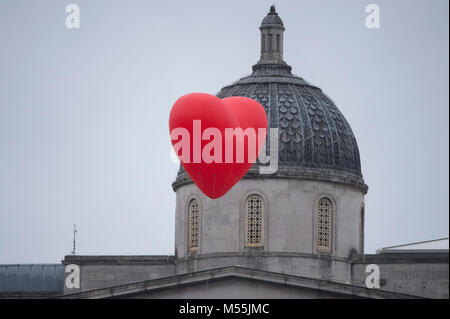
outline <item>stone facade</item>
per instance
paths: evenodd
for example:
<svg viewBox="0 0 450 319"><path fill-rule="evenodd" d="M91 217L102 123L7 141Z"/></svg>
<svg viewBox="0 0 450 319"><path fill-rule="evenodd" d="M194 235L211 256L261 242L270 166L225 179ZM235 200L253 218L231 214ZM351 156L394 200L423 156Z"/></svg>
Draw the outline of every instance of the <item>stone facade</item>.
<svg viewBox="0 0 450 319"><path fill-rule="evenodd" d="M245 247L244 241L245 225L245 199L252 194L260 194L264 200L264 252L278 252L316 254L317 217L316 208L318 199L326 197L332 200L333 206L332 256L343 258L348 258L353 251L359 252L361 237L360 229L361 219L361 209L364 200L362 192L354 187L333 183L320 181L289 179L245 179L240 182L222 198L211 200L204 195L192 184L180 187L177 192L175 244L177 257L182 258L186 256L187 250L186 242L187 238L186 228L187 204L191 198L197 198L201 207L201 242L198 254L241 252L251 249Z"/></svg>
<svg viewBox="0 0 450 319"><path fill-rule="evenodd" d="M65 256L64 265L77 264L80 268L80 289L64 289L64 298L109 298L113 297L130 298L234 298L238 295L243 298L254 298L256 293L267 298L449 298L449 282L448 253L414 253L365 255L349 259L294 253L272 253L261 251L249 251L237 253L221 253L198 255L178 259L173 256ZM367 264L376 264L380 266L381 282L381 289L368 289L365 285ZM231 284L236 277L245 279L237 285ZM345 281L337 280L336 276L349 278ZM242 287L249 279L252 283ZM216 287L216 280L223 282Z"/></svg>

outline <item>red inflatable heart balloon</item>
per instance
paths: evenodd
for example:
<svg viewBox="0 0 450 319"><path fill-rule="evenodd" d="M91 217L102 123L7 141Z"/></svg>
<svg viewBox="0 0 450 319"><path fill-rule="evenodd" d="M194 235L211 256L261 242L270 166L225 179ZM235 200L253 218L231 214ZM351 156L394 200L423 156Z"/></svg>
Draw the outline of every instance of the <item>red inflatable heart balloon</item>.
<svg viewBox="0 0 450 319"><path fill-rule="evenodd" d="M246 173L257 159L266 139L268 122L266 114L262 106L257 102L249 98L241 97L232 97L220 99L212 95L201 93L191 93L183 96L176 101L171 110L169 120L169 126L173 147L182 165L193 181L204 194L213 199L219 198L228 192Z"/></svg>

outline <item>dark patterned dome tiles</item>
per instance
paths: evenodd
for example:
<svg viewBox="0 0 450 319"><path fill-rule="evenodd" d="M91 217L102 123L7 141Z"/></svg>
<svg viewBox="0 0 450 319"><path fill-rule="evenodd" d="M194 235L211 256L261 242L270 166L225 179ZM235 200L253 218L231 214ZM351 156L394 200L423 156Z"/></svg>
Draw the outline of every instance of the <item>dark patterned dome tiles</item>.
<svg viewBox="0 0 450 319"><path fill-rule="evenodd" d="M224 87L217 96L221 98L232 96L242 96L249 97L259 102L265 109L270 127L279 129L279 165L298 166L313 168L323 168L347 172L361 176L360 159L357 143L349 125L334 103L318 88L311 86L302 79L291 75L287 76L265 73L265 76L252 76L244 78L230 86ZM259 65L255 68L264 67Z"/></svg>
<svg viewBox="0 0 450 319"><path fill-rule="evenodd" d="M362 178L359 152L356 140L348 123L336 106L320 89L307 83L302 78L292 75L290 66L283 64L276 64L270 65L258 64L253 67L253 73L249 76L245 77L229 86L225 87L216 95L221 98L232 96L242 96L251 98L259 102L264 108L268 117L269 127L279 129L278 161L279 171L271 177L303 178L336 181L356 185L366 192L367 188ZM246 177L268 177L259 175L257 169L260 164L256 163ZM186 174L181 168L178 178Z"/></svg>

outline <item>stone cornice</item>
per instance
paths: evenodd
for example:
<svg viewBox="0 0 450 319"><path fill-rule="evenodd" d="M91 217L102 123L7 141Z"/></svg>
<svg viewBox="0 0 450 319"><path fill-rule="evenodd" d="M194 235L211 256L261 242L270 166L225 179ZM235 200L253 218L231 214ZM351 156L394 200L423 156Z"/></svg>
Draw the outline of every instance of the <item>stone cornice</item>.
<svg viewBox="0 0 450 319"><path fill-rule="evenodd" d="M350 173L326 169L303 168L294 166L285 166L279 167L278 171L274 174L268 175L260 175L255 164L244 177L244 179L285 179L308 180L331 182L343 184L357 188L364 194L366 194L368 190L368 186L364 182L361 176ZM184 185L191 184L192 181L186 172L178 175L176 180L172 185L174 192L180 187Z"/></svg>
<svg viewBox="0 0 450 319"><path fill-rule="evenodd" d="M420 298L415 296L404 294L388 292L377 289L370 289L363 287L344 283L285 274L236 266L223 267L193 272L133 283L65 295L57 297L63 299L75 299L86 298L90 299L111 298L121 298L140 294L151 293L160 289L169 288L180 287L207 282L211 282L228 278L238 278L247 280L258 281L286 286L308 289L350 297L378 299L385 298L410 299Z"/></svg>
<svg viewBox="0 0 450 319"><path fill-rule="evenodd" d="M121 264L126 265L134 264L145 265L162 265L173 264L176 256L170 255L130 256L93 256L71 255L67 255L61 263L65 265L70 264L75 264L79 265L90 264L121 265Z"/></svg>
<svg viewBox="0 0 450 319"><path fill-rule="evenodd" d="M449 253L435 252L429 251L431 252L422 252L400 253L396 253L370 254L359 256L355 259L351 260L353 264L372 264L370 263L382 264L421 263L449 263Z"/></svg>

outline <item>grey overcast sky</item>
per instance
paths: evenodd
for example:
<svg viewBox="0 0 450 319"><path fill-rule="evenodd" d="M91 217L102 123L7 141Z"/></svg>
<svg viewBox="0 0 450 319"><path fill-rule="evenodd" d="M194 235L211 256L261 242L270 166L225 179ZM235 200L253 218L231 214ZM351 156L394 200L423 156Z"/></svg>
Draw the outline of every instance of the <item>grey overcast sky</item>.
<svg viewBox="0 0 450 319"><path fill-rule="evenodd" d="M216 93L224 86L250 73L259 56L259 25L274 0L214 0L194 1L79 0L63 1L1 0L0 5L0 263L35 263L58 262L72 250L72 224L78 225L77 254L174 254L174 195L171 186L178 168L169 159L168 114L173 103L181 95L192 92ZM293 68L293 72L319 87L334 100L351 125L359 144L364 178L370 188L366 200L366 251L370 253L381 247L449 236L449 31L448 0L395 1L359 0L276 0L277 9L285 25L285 59ZM71 3L79 4L82 27L78 30L65 28L65 6ZM365 7L371 3L379 4L381 12L381 29L367 29Z"/></svg>

